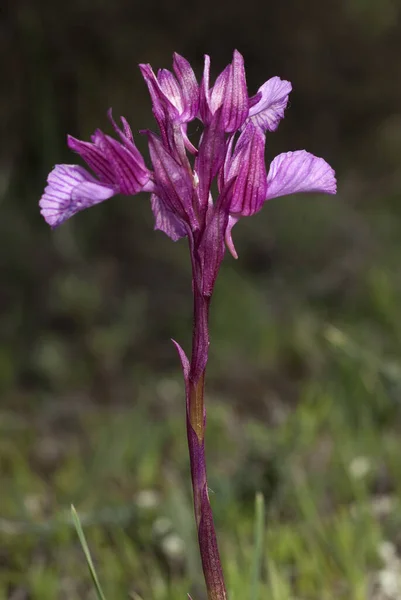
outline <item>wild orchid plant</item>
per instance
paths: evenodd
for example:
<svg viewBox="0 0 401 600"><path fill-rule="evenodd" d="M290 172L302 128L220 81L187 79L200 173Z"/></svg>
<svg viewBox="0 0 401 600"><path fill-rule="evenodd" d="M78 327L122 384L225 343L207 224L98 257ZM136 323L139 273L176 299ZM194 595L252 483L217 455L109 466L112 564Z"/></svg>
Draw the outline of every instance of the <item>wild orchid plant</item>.
<svg viewBox="0 0 401 600"><path fill-rule="evenodd" d="M162 69L155 75L150 65L140 65L141 72L148 87L160 135L146 130L152 169L148 168L135 143L129 124L121 116L122 128L116 124L110 110L109 117L119 141L97 129L88 143L68 135L68 147L81 156L95 175L76 165L56 165L48 177L48 184L40 201L41 213L51 227L56 228L76 213L118 194L133 195L143 191L151 194L151 205L155 220L155 229L160 229L174 241L186 236L188 240L192 271L192 286L194 305L192 348L190 361L179 344L174 342L182 364L186 391L186 419L196 524L201 557L209 600L223 600L227 597L208 492L205 458L205 436L206 414L204 399L205 371L208 359L209 341L208 317L210 303L220 266L227 248L236 259L237 254L232 238L232 229L241 217L248 217L258 212L267 200L284 195L305 192L336 193L335 173L326 161L302 150L280 154L273 159L267 173L265 163L265 134L276 130L284 114L292 87L290 82L274 77L265 82L254 96L248 97L243 56L236 50L231 63L217 77L214 86L210 86L210 57L205 55L203 77L199 86L190 63L177 53L173 57L173 72ZM188 124L196 119L202 124L202 131L197 149L186 134ZM213 199L211 191L213 182L217 183L217 199Z"/></svg>

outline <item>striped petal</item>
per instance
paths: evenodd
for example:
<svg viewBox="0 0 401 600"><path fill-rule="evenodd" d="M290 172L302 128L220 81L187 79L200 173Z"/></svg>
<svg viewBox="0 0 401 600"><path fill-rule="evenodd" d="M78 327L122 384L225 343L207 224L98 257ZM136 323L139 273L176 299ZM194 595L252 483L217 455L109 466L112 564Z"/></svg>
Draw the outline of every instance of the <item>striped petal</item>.
<svg viewBox="0 0 401 600"><path fill-rule="evenodd" d="M284 117L284 113L287 106L289 93L291 92L292 86L290 81L282 80L278 77L273 77L263 84L258 91L259 100L250 107L249 114L250 120L264 131L267 130L272 132L276 130L279 124L280 120Z"/></svg>
<svg viewBox="0 0 401 600"><path fill-rule="evenodd" d="M67 144L69 148L81 156L83 159L103 183L113 185L114 179L114 172L108 161L99 147L94 143L82 141L68 134L67 139Z"/></svg>
<svg viewBox="0 0 401 600"><path fill-rule="evenodd" d="M187 230L184 223L179 218L175 216L173 212L167 208L163 202L156 194L151 194L151 205L155 220L154 229L163 231L164 233L174 241L176 241L187 235Z"/></svg>
<svg viewBox="0 0 401 600"><path fill-rule="evenodd" d="M245 216L251 216L260 210L264 204L266 193L266 171L264 155L265 145L265 136L260 129L251 123L248 123L238 140L227 175L228 182L235 177L236 179L233 191L230 207L230 214Z"/></svg>
<svg viewBox="0 0 401 600"><path fill-rule="evenodd" d="M141 191L149 179L150 174L139 152L133 144L127 142L125 146L99 130L96 133L99 140L99 145L104 155L114 172L114 184L118 186L120 193L126 195L134 195Z"/></svg>
<svg viewBox="0 0 401 600"><path fill-rule="evenodd" d="M176 53L175 52L173 59L173 68L181 88L184 101L184 109L183 114L185 122L193 120L197 115L199 107L199 87L193 70L189 62L183 57Z"/></svg>
<svg viewBox="0 0 401 600"><path fill-rule="evenodd" d="M312 192L336 194L336 183L335 172L325 160L314 155L304 150L299 151L283 153L277 156L271 163L267 178L267 193L266 200L273 198L296 193Z"/></svg>
<svg viewBox="0 0 401 600"><path fill-rule="evenodd" d="M117 192L114 187L100 183L82 167L73 165L57 165L48 176L48 184L43 194L39 203L42 215L48 224L53 228L58 226L78 212L103 201L115 195Z"/></svg>

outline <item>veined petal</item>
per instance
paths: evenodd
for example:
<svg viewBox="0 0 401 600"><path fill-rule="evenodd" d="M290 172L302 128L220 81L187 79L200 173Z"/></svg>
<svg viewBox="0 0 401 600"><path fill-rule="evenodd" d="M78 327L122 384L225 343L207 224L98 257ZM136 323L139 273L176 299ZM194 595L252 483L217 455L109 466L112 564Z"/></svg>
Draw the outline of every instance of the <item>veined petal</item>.
<svg viewBox="0 0 401 600"><path fill-rule="evenodd" d="M79 140L68 134L67 139L67 144L69 148L80 155L83 159L99 178L101 182L112 185L114 184L114 171L104 154L96 144Z"/></svg>
<svg viewBox="0 0 401 600"><path fill-rule="evenodd" d="M97 134L100 140L99 144L104 155L110 164L114 172L114 183L118 186L120 193L127 195L133 195L141 191L144 186L149 179L150 174L139 152L134 145L130 142L124 146L109 136L98 130Z"/></svg>
<svg viewBox="0 0 401 600"><path fill-rule="evenodd" d="M283 117L288 101L288 96L292 89L290 81L282 80L278 77L273 77L263 84L258 91L260 98L249 110L249 117L252 122L257 125L263 130L275 131L280 121Z"/></svg>
<svg viewBox="0 0 401 600"><path fill-rule="evenodd" d="M210 91L209 87L210 83L210 58L207 54L204 57L204 68L203 75L200 88L200 98L199 111L200 117L202 121L205 125L209 124L211 118L210 101Z"/></svg>
<svg viewBox="0 0 401 600"><path fill-rule="evenodd" d="M216 113L216 110L222 106L230 75L230 69L231 65L228 65L217 77L214 85L210 92L210 103L209 103L212 114Z"/></svg>
<svg viewBox="0 0 401 600"><path fill-rule="evenodd" d="M183 97L185 106L184 114L185 118L185 122L193 120L197 115L199 108L199 87L193 70L189 62L183 57L176 53L173 55L173 66L176 76L181 87Z"/></svg>
<svg viewBox="0 0 401 600"><path fill-rule="evenodd" d="M265 137L261 130L251 123L248 123L238 140L228 171L227 177L227 181L236 178L229 210L231 214L242 216L249 216L255 213L261 209L265 200L267 184L266 179L266 172L264 156L265 142Z"/></svg>
<svg viewBox="0 0 401 600"><path fill-rule="evenodd" d="M336 183L335 172L325 160L314 155L304 150L299 151L283 153L274 158L271 164L267 178L267 193L266 200L290 194L306 192L315 192L332 194L336 194Z"/></svg>
<svg viewBox="0 0 401 600"><path fill-rule="evenodd" d="M192 177L189 171L184 167L167 151L162 142L156 135L151 132L147 132L149 143L149 149L154 171L155 182L158 190L157 194L177 217L190 225L194 231L199 227L194 213L193 206L194 187Z"/></svg>
<svg viewBox="0 0 401 600"><path fill-rule="evenodd" d="M43 194L39 203L41 209L41 213L49 225L54 228L58 226L76 213L87 208L103 201L115 195L118 191L114 187L100 183L82 167L74 165L57 165L48 176L48 184Z"/></svg>
<svg viewBox="0 0 401 600"><path fill-rule="evenodd" d="M235 49L230 69L223 100L223 106L222 119L224 126L224 130L229 133L235 132L242 126L246 119L249 111L248 104L248 98L244 62L242 55Z"/></svg>
<svg viewBox="0 0 401 600"><path fill-rule="evenodd" d="M209 110L213 116L221 106L221 117L220 128L226 132L231 133L236 131L244 124L249 112L249 107L243 56L235 49L231 65L227 66L217 78L212 90L206 94L206 88L203 93L204 97ZM205 59L205 71L207 67L207 78L204 74L204 80L208 82L209 72L209 61ZM210 116L205 122L210 121Z"/></svg>
<svg viewBox="0 0 401 600"><path fill-rule="evenodd" d="M195 171L199 178L199 196L201 213L205 213L207 209L210 190L213 178L216 176L223 163L226 149L226 145L224 131L219 128L221 117L221 107L213 117L209 125L204 130L200 141L198 154L195 160Z"/></svg>
<svg viewBox="0 0 401 600"><path fill-rule="evenodd" d="M162 231L174 241L186 236L187 232L185 225L172 211L168 209L161 199L155 194L151 194L151 205L155 220L155 224L154 229Z"/></svg>
<svg viewBox="0 0 401 600"><path fill-rule="evenodd" d="M163 91L161 90L160 85L150 65L148 64L140 64L139 67L146 84L148 88L152 103L153 113L160 127L162 127L165 120L166 103L167 99ZM167 104L177 112L175 108L171 104L169 100Z"/></svg>
<svg viewBox="0 0 401 600"><path fill-rule="evenodd" d="M112 109L110 108L107 113L109 119L115 131L120 138L122 143L133 155L139 163L144 163L142 156L136 146L134 140L132 132L130 127L126 119L121 116L120 118L123 125L123 130L118 126L113 117L112 113ZM99 141L101 144L101 137Z"/></svg>
<svg viewBox="0 0 401 600"><path fill-rule="evenodd" d="M224 256L225 250L224 240L229 218L229 205L233 187L235 182L232 180L218 197L214 206L209 206L207 223L201 240L198 247L198 254L203 264L202 291L206 296L211 296L222 260Z"/></svg>
<svg viewBox="0 0 401 600"><path fill-rule="evenodd" d="M157 79L161 89L165 96L169 101L175 108L177 113L177 116L182 114L184 111L184 101L180 87L176 79L172 73L166 69L162 69L158 71Z"/></svg>

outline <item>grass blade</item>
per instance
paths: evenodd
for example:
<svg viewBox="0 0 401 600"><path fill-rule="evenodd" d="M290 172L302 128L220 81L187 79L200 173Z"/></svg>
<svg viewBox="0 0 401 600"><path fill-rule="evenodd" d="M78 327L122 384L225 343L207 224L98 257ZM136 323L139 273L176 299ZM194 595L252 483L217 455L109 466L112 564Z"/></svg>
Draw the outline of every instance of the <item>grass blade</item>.
<svg viewBox="0 0 401 600"><path fill-rule="evenodd" d="M265 523L265 503L263 494L260 492L256 494L255 503L255 514L254 537L254 550L252 564L251 579L250 600L257 600L258 596L258 591L260 582L263 557L263 547Z"/></svg>
<svg viewBox="0 0 401 600"><path fill-rule="evenodd" d="M74 506L72 504L71 509L72 519L78 535L87 563L90 574L94 584L98 600L105 600L105 597L101 588L95 569L86 540L81 524L79 517L76 511Z"/></svg>

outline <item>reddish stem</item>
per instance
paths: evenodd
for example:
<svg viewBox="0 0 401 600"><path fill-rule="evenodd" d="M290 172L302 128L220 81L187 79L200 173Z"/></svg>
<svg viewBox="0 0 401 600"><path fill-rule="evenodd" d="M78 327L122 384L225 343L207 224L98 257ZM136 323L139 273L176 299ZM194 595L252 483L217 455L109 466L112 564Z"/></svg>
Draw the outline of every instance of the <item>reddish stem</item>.
<svg viewBox="0 0 401 600"><path fill-rule="evenodd" d="M187 432L193 492L195 517L198 534L198 539L203 569L208 595L208 600L226 600L227 596L218 548L216 535L208 492L205 456L205 440L206 413L204 401L204 392L205 372L208 355L209 340L208 325L210 298L201 293L194 277L193 289L194 299L194 313L192 351L191 361L187 391Z"/></svg>

